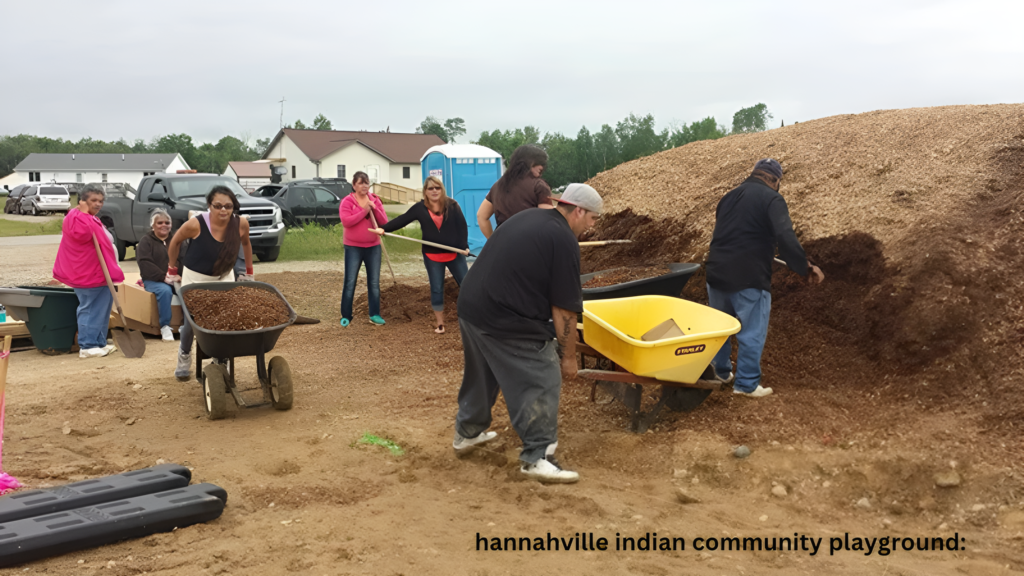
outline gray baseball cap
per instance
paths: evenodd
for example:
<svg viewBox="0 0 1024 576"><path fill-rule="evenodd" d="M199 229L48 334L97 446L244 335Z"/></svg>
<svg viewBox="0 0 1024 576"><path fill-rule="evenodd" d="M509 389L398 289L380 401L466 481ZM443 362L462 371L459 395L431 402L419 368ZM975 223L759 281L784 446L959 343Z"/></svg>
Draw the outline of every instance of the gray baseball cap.
<svg viewBox="0 0 1024 576"><path fill-rule="evenodd" d="M595 213L601 214L603 207L603 200L597 191L593 188L585 184L574 183L569 185L557 200L561 203L576 206Z"/></svg>

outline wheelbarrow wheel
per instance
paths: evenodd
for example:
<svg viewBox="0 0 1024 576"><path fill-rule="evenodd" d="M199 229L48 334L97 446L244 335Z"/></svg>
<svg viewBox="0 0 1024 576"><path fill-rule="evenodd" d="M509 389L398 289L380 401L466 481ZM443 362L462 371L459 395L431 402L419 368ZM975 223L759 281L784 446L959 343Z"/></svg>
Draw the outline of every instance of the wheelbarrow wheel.
<svg viewBox="0 0 1024 576"><path fill-rule="evenodd" d="M289 365L283 357L277 356L270 360L268 368L270 383L270 396L273 407L278 410L288 410L292 407L293 401L293 392L292 377Z"/></svg>
<svg viewBox="0 0 1024 576"><path fill-rule="evenodd" d="M226 367L219 364L211 363L203 369L203 387L206 411L209 420L216 420L224 418L228 412L227 399L227 385L228 375Z"/></svg>
<svg viewBox="0 0 1024 576"><path fill-rule="evenodd" d="M708 389L687 388L673 387L666 389L666 405L673 411L687 412L695 409L711 394L712 390Z"/></svg>

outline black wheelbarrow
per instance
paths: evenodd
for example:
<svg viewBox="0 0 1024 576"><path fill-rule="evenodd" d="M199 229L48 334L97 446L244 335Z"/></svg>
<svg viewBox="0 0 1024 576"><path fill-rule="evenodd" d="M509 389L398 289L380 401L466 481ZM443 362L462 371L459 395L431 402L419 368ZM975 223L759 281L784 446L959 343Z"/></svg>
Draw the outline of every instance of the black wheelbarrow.
<svg viewBox="0 0 1024 576"><path fill-rule="evenodd" d="M227 413L227 400L229 394L239 407L250 408L271 405L278 410L289 410L293 403L293 388L291 370L285 358L277 356L266 362L264 356L272 350L284 329L296 321L297 314L277 288L270 284L259 282L214 282L191 284L180 289L181 303L184 317L193 329L196 341L196 376L203 388L207 417L212 420L222 419ZM289 319L285 324L244 331L216 331L203 328L196 323L188 310L185 295L193 290L227 291L240 286L268 291L276 295L289 309ZM255 355L260 388L238 389L235 377L235 358ZM262 401L247 401L243 398L242 393L262 389ZM202 361L209 358L215 359L203 369Z"/></svg>
<svg viewBox="0 0 1024 576"><path fill-rule="evenodd" d="M598 300L646 295L661 295L675 297L680 297L683 289L689 280L700 268L700 264L692 263L672 263L666 265L671 272L657 276L602 287L581 289L583 300ZM616 271L609 269L586 274L580 276L581 284L585 284L593 278Z"/></svg>

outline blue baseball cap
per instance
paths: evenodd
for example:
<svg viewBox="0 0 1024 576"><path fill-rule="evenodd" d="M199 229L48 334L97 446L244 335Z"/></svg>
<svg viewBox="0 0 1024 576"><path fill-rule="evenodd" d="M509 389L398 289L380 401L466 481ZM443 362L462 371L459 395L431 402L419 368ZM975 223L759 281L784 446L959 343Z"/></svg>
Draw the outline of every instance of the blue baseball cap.
<svg viewBox="0 0 1024 576"><path fill-rule="evenodd" d="M772 158L768 158L757 161L754 170L759 170L772 175L779 179L781 179L783 175L783 171L780 163Z"/></svg>

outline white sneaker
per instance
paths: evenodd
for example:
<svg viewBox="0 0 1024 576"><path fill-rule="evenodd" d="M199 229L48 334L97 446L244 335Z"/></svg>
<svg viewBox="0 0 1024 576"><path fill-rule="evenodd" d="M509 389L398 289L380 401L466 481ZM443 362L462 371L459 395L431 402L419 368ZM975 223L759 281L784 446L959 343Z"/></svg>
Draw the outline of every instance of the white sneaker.
<svg viewBox="0 0 1024 576"><path fill-rule="evenodd" d="M465 438L461 436L456 432L453 443L454 450L459 454L464 454L470 452L472 448L496 438L497 433L492 431L486 431L473 438Z"/></svg>
<svg viewBox="0 0 1024 576"><path fill-rule="evenodd" d="M80 358L93 358L106 356L109 352L104 349L106 348L92 348L88 349L80 349Z"/></svg>
<svg viewBox="0 0 1024 576"><path fill-rule="evenodd" d="M108 344L101 349L105 351L104 356L109 354L112 352L117 350L116 346L112 344Z"/></svg>
<svg viewBox="0 0 1024 576"><path fill-rule="evenodd" d="M162 340L166 342L170 341L174 341L173 332L170 326L162 326L160 329Z"/></svg>
<svg viewBox="0 0 1024 576"><path fill-rule="evenodd" d="M545 483L576 483L579 479L579 473L572 471L564 470L547 459L543 458L532 464L523 465L520 470L523 474L532 479Z"/></svg>
<svg viewBox="0 0 1024 576"><path fill-rule="evenodd" d="M765 388L760 385L759 384L754 391L750 392L745 392L735 389L733 390L734 394L752 398L759 398L767 396L773 393L772 387Z"/></svg>
<svg viewBox="0 0 1024 576"><path fill-rule="evenodd" d="M187 381L191 374L191 362L192 358L191 352L184 354L179 349L177 366L174 375L180 381Z"/></svg>

